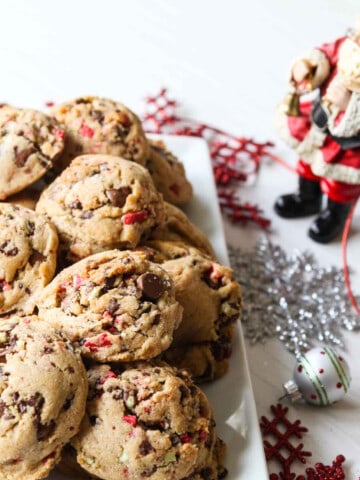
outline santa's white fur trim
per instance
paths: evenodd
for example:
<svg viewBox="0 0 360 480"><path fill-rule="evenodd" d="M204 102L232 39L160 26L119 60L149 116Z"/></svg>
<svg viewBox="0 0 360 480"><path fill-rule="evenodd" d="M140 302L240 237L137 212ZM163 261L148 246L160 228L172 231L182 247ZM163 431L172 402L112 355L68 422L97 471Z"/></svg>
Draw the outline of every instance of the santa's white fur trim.
<svg viewBox="0 0 360 480"><path fill-rule="evenodd" d="M349 166L333 163L326 163L323 159L322 151L318 150L311 153L311 169L315 175L320 177L324 177L340 182L357 185L360 184L360 170Z"/></svg>
<svg viewBox="0 0 360 480"><path fill-rule="evenodd" d="M302 142L300 143L296 149L297 153L301 156L305 156L309 153L322 146L326 137L326 133L321 130L313 123L308 133Z"/></svg>
<svg viewBox="0 0 360 480"><path fill-rule="evenodd" d="M288 116L282 111L282 107L281 105L277 108L274 120L274 126L280 138L291 148L296 149L300 142L295 138L291 135L290 130L288 126Z"/></svg>
<svg viewBox="0 0 360 480"><path fill-rule="evenodd" d="M340 137L345 137L349 138L354 136L358 134L360 130L360 93L352 93L348 106L343 117L339 123L335 125L336 114L332 114L329 119L328 123L328 127L331 134Z"/></svg>

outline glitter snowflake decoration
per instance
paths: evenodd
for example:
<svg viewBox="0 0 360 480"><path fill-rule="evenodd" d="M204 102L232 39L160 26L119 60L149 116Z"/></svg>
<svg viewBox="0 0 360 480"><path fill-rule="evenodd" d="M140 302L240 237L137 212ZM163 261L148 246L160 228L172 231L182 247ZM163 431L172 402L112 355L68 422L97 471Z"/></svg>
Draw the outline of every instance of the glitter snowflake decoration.
<svg viewBox="0 0 360 480"><path fill-rule="evenodd" d="M299 252L289 255L279 245L275 245L265 236L258 241L255 249L249 252L239 248L229 247L230 259L237 279L243 288L244 305L245 305L242 321L246 337L250 339L251 343L264 342L267 338L276 337L281 340L289 351L297 355L314 346L314 341L343 347L342 329L355 330L360 328L360 318L353 309L346 292L342 270L334 267L320 268L312 254L308 252Z"/></svg>

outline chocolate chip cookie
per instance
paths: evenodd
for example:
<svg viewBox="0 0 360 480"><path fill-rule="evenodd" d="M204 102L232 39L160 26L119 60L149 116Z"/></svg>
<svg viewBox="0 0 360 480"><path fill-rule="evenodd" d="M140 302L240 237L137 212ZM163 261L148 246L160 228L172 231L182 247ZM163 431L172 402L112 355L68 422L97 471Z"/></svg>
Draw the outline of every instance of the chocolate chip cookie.
<svg viewBox="0 0 360 480"><path fill-rule="evenodd" d="M192 194L192 187L186 176L185 170L183 165L167 148L163 141L149 140L150 152L146 165L151 175L155 185L159 192L163 194L164 200L172 204L179 205L183 205L190 201Z"/></svg>
<svg viewBox="0 0 360 480"><path fill-rule="evenodd" d="M216 257L213 249L205 234L195 225L191 222L184 212L175 206L165 201L165 221L150 233L149 239L174 242L180 242L195 247L211 257L215 259Z"/></svg>
<svg viewBox="0 0 360 480"><path fill-rule="evenodd" d="M43 176L54 164L64 148L64 131L55 119L35 110L27 109L17 109L13 107L0 108L0 166L1 170L0 183L0 200L4 200L11 195L22 190Z"/></svg>
<svg viewBox="0 0 360 480"><path fill-rule="evenodd" d="M229 359L232 353L232 344L235 331L233 325L226 327L219 327L217 340L200 342L187 345L172 346L162 354L161 358L171 365L181 369L185 369L190 372L193 379L196 383L208 382L221 377L227 372L229 365Z"/></svg>
<svg viewBox="0 0 360 480"><path fill-rule="evenodd" d="M84 469L97 476L107 480L138 479L147 477L157 480L203 479L216 480L223 477L225 472L222 466L223 452L216 440L215 424L211 408L203 392L193 384L188 374L162 364L139 363L124 369L112 369L107 365L91 367L88 374L90 388L85 416L79 434L71 441L77 452L77 460Z"/></svg>
<svg viewBox="0 0 360 480"><path fill-rule="evenodd" d="M122 104L109 99L92 96L85 96L50 108L49 114L54 116L65 128L67 136L65 150L58 164L58 168L62 169L69 165L72 159L80 155L93 153L120 156L144 165L149 155L149 147L139 119L135 114Z"/></svg>
<svg viewBox="0 0 360 480"><path fill-rule="evenodd" d="M69 261L73 262L92 254L113 248L130 248L136 246L142 237L148 234L154 228L163 222L164 210L162 196L156 190L148 172L144 167L119 157L104 155L85 155L75 159L71 164L42 194L36 206L36 211L45 215L52 220L58 230L61 250L64 251Z"/></svg>
<svg viewBox="0 0 360 480"><path fill-rule="evenodd" d="M38 302L39 316L67 335L76 347L80 348L83 355L101 362L118 361L129 361L154 358L172 343L173 332L181 321L182 308L175 299L172 281L169 276L159 265L151 263L142 252L112 250L100 253L87 258L60 272L43 292Z"/></svg>
<svg viewBox="0 0 360 480"><path fill-rule="evenodd" d="M184 309L182 322L179 327L174 333L174 340L168 351L164 352L163 358L171 364L183 368L187 368L198 382L211 380L220 376L227 370L228 360L231 355L235 324L241 313L241 294L239 285L233 278L232 269L215 262L199 250L184 244L173 242L149 241L144 244L142 250L151 261L159 263L167 272L174 282L175 296Z"/></svg>
<svg viewBox="0 0 360 480"><path fill-rule="evenodd" d="M35 316L29 317L12 317L0 323L0 478L4 480L35 480L44 478L59 459L62 447L78 432L81 420L84 414L87 394L87 376L79 355L75 353L69 341Z"/></svg>
<svg viewBox="0 0 360 480"><path fill-rule="evenodd" d="M16 312L20 314L29 314L33 312L37 296L42 289L49 283L55 273L58 238L55 228L46 218L26 208L8 203L0 203L0 315L6 315L10 312Z"/></svg>

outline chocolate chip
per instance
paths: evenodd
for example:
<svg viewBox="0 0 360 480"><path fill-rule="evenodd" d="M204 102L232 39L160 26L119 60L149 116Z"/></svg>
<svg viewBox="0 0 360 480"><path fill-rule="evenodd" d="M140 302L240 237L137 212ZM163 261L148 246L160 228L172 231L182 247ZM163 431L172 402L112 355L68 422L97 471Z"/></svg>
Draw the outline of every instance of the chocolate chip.
<svg viewBox="0 0 360 480"><path fill-rule="evenodd" d="M5 402L1 400L0 401L0 419L3 416L6 406Z"/></svg>
<svg viewBox="0 0 360 480"><path fill-rule="evenodd" d="M119 305L116 299L115 298L111 298L108 306L107 310L111 315L115 314L117 310L119 307Z"/></svg>
<svg viewBox="0 0 360 480"><path fill-rule="evenodd" d="M185 386L181 385L179 388L180 394L181 394L180 401L181 401L187 397L188 395L188 394L187 390Z"/></svg>
<svg viewBox="0 0 360 480"><path fill-rule="evenodd" d="M75 396L74 394L71 394L65 401L63 405L63 410L67 411L71 407L73 400Z"/></svg>
<svg viewBox="0 0 360 480"><path fill-rule="evenodd" d="M101 124L102 124L105 118L103 112L102 112L99 110L91 110L90 115L94 118Z"/></svg>
<svg viewBox="0 0 360 480"><path fill-rule="evenodd" d="M120 208L124 206L126 202L126 200L128 196L131 192L131 188L127 187L121 187L118 189L107 189L105 193L110 202L113 206L120 207Z"/></svg>
<svg viewBox="0 0 360 480"><path fill-rule="evenodd" d="M94 415L93 415L89 417L89 421L91 426L95 426L96 422L96 421L98 417Z"/></svg>
<svg viewBox="0 0 360 480"><path fill-rule="evenodd" d="M30 257L29 258L29 262L31 266L34 266L36 262L40 262L40 263L46 260L46 257L38 251L34 249Z"/></svg>
<svg viewBox="0 0 360 480"><path fill-rule="evenodd" d="M31 147L24 150L18 151L17 147L15 147L14 151L15 155L14 162L16 166L20 168L24 166L28 158L31 154L35 152L35 149Z"/></svg>
<svg viewBox="0 0 360 480"><path fill-rule="evenodd" d="M201 478L204 480L211 480L213 477L213 471L210 467L206 467L206 468L201 469L200 474Z"/></svg>
<svg viewBox="0 0 360 480"><path fill-rule="evenodd" d="M92 101L86 98L79 98L75 100L75 103L78 104L87 104L91 102Z"/></svg>
<svg viewBox="0 0 360 480"><path fill-rule="evenodd" d="M150 299L155 300L161 297L165 289L162 279L158 276L154 274L148 272L141 275L137 280L137 287L143 291L144 295Z"/></svg>
<svg viewBox="0 0 360 480"><path fill-rule="evenodd" d="M93 213L92 211L85 211L87 212L83 212L80 216L81 219L87 219L92 218L94 214Z"/></svg>
<svg viewBox="0 0 360 480"><path fill-rule="evenodd" d="M154 466L148 468L141 473L141 477L147 478L152 476L157 470L157 466L156 465L152 465Z"/></svg>
<svg viewBox="0 0 360 480"><path fill-rule="evenodd" d="M0 252L6 255L7 256L14 256L18 254L19 250L17 247L10 248L10 249L8 248L10 243L9 241L5 241L1 246L0 244Z"/></svg>
<svg viewBox="0 0 360 480"><path fill-rule="evenodd" d="M45 354L49 354L54 352L54 349L51 347L44 347L43 352Z"/></svg>
<svg viewBox="0 0 360 480"><path fill-rule="evenodd" d="M27 402L29 406L31 406L35 407L35 410L37 414L40 414L40 412L45 401L43 396L38 392L33 395L30 398Z"/></svg>
<svg viewBox="0 0 360 480"><path fill-rule="evenodd" d="M27 220L26 225L28 232L29 236L30 235L34 234L35 229L35 225L34 222L30 221L28 221Z"/></svg>
<svg viewBox="0 0 360 480"><path fill-rule="evenodd" d="M145 441L142 441L139 447L140 454L143 456L147 455L148 454L152 451L154 450L154 449L151 444L148 440L143 440Z"/></svg>
<svg viewBox="0 0 360 480"><path fill-rule="evenodd" d="M26 401L20 401L18 405L18 409L20 413L25 413L27 410L28 405Z"/></svg>
<svg viewBox="0 0 360 480"><path fill-rule="evenodd" d="M37 426L37 439L38 441L42 441L47 439L51 436L54 431L56 427L56 423L53 419L49 424L43 424L39 423Z"/></svg>
<svg viewBox="0 0 360 480"><path fill-rule="evenodd" d="M78 200L75 201L70 204L70 208L73 209L82 209L82 203Z"/></svg>
<svg viewBox="0 0 360 480"><path fill-rule="evenodd" d="M174 433L173 432L170 436L170 439L172 446L176 446L180 444L181 442L180 436L178 434Z"/></svg>

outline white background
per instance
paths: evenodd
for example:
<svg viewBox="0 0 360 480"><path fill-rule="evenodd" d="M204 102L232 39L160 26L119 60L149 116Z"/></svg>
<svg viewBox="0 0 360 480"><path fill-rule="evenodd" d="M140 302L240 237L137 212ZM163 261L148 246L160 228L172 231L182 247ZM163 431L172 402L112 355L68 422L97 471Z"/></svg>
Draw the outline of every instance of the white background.
<svg viewBox="0 0 360 480"><path fill-rule="evenodd" d="M59 101L86 94L98 94L121 100L138 112L144 96L167 85L172 95L182 103L184 113L227 129L237 134L253 136L260 140L276 139L272 123L276 103L286 94L286 70L292 58L310 47L341 36L360 12L360 3L355 0L287 0L217 1L203 0L79 1L73 0L49 1L1 0L0 5L0 100L22 106L42 107L46 100ZM351 366L353 379L351 392L344 401L331 408L321 410L305 406L291 407L291 418L299 418L311 429L306 440L306 448L313 450L313 460L329 463L340 452L347 457L347 478L354 480L360 475L360 435L358 431L360 416L360 364L358 358L359 334L347 334L348 350L345 354ZM269 405L275 402L281 391L281 383L291 376L293 360L276 340L264 346L247 347L259 415L267 414ZM305 237L308 220L288 222L273 217L273 239L291 251L294 247L312 249L322 265L341 264L340 242L326 247L317 246ZM242 191L241 195L259 203L268 215L272 215L272 205L276 195L291 187L295 188L296 179L279 167L265 165L256 186ZM360 217L356 213L349 245L349 259L354 268L360 270ZM256 229L240 229L225 225L230 243L251 246L257 235ZM278 142L276 152L288 160L294 160L293 154ZM360 291L360 278L358 274L353 281L354 290Z"/></svg>

